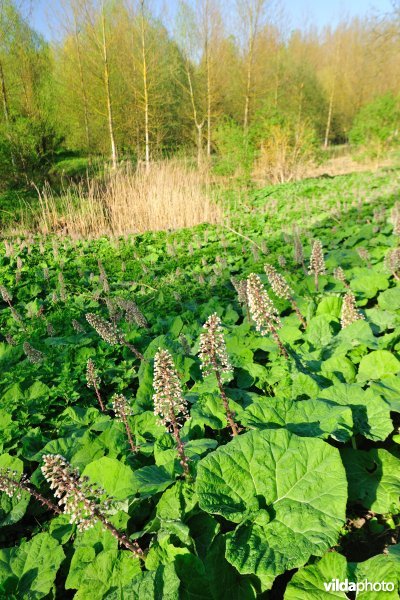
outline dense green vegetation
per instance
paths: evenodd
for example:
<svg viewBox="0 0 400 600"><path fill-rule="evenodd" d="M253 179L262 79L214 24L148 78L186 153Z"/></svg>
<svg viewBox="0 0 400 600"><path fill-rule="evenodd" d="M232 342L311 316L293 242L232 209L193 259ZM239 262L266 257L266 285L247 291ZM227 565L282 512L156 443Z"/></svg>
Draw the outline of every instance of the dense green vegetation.
<svg viewBox="0 0 400 600"><path fill-rule="evenodd" d="M99 600L166 598L230 599L277 598L310 600L323 597L324 583L334 578L393 582L393 591L381 596L396 599L399 591L400 435L400 343L399 170L395 170L305 181L261 189L238 208L228 227L203 225L192 229L88 241L54 237L5 240L0 250L1 295L0 387L0 598L69 598ZM170 353L178 375L188 416L180 416L179 436L159 423L154 412L167 385L160 390L153 359L160 348ZM45 477L51 455L62 455L88 482L71 475L68 496L76 498L79 489L90 504L60 505ZM204 323L214 312L221 318L227 356L218 363L224 373L205 375ZM255 295L240 282L257 273L281 317L265 335L256 329ZM286 279L293 291L289 301L275 295L263 267L272 264ZM85 515L92 527L80 532L72 515ZM319 276L306 274L312 248ZM321 240L323 256L317 256L315 240ZM307 324L304 330L292 301ZM378 596L366 593L359 596L369 600ZM224 410L224 393L231 412ZM265 325L270 317L261 310ZM325 592L326 599L339 595ZM232 369L222 369L227 360Z"/></svg>

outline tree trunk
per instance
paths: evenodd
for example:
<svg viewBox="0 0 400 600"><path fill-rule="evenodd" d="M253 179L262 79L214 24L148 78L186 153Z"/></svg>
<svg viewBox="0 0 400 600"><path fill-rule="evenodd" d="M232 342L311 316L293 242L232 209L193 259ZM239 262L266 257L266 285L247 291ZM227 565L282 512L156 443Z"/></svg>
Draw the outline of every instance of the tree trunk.
<svg viewBox="0 0 400 600"><path fill-rule="evenodd" d="M249 114L250 102L251 84L252 78L252 48L250 53L249 57L247 69L247 74L246 91L245 98L244 117L243 124L244 132L247 133L248 129ZM252 43L251 46L252 47Z"/></svg>
<svg viewBox="0 0 400 600"><path fill-rule="evenodd" d="M1 61L0 62L0 86L2 95L3 109L6 124L9 125L10 118L9 114L8 99L6 87L4 74L3 67Z"/></svg>
<svg viewBox="0 0 400 600"><path fill-rule="evenodd" d="M90 139L89 116L88 107L88 102L85 84L84 83L84 79L82 61L81 51L78 34L77 27L76 17L74 13L74 35L76 46L77 52L79 73L82 95L83 101L84 115L85 131L86 143L88 151L90 152L90 146L91 148Z"/></svg>
<svg viewBox="0 0 400 600"><path fill-rule="evenodd" d="M197 132L197 162L199 168L202 163L202 130L204 122L204 120L202 123L198 124L196 122Z"/></svg>
<svg viewBox="0 0 400 600"><path fill-rule="evenodd" d="M334 85L333 83L332 91L330 96L328 112L324 142L324 149L328 148L329 142L329 138L331 126L332 116L333 111L334 91Z"/></svg>
<svg viewBox="0 0 400 600"><path fill-rule="evenodd" d="M196 105L194 96L194 92L190 70L190 65L188 61L186 63L186 72L188 81L189 91L192 108L193 115L193 119L197 132L197 160L198 168L202 163L202 131L204 123L204 119L200 123L198 120Z"/></svg>
<svg viewBox="0 0 400 600"><path fill-rule="evenodd" d="M102 11L102 15L101 19L102 23L102 38L103 52L104 74L104 83L106 96L107 110L109 135L110 137L111 154L112 168L116 169L118 160L117 151L115 140L111 95L110 86L110 80L108 56L104 8L103 4Z"/></svg>
<svg viewBox="0 0 400 600"><path fill-rule="evenodd" d="M211 80L210 65L209 46L207 40L206 49L207 87L207 156L209 160L211 157L211 103L212 105L211 98Z"/></svg>
<svg viewBox="0 0 400 600"><path fill-rule="evenodd" d="M142 55L143 80L144 96L144 110L145 132L145 159L146 169L149 169L150 163L150 153L149 130L149 107L148 84L147 62L146 57L145 32L144 13L144 0L141 0L141 33Z"/></svg>
<svg viewBox="0 0 400 600"><path fill-rule="evenodd" d="M11 145L10 133L9 131L10 125L10 114L8 100L7 90L5 80L4 72L2 64L0 60L0 86L2 99L4 116L6 125L7 135ZM16 164L14 154L11 146L10 151L11 162L13 167L14 173L16 173Z"/></svg>

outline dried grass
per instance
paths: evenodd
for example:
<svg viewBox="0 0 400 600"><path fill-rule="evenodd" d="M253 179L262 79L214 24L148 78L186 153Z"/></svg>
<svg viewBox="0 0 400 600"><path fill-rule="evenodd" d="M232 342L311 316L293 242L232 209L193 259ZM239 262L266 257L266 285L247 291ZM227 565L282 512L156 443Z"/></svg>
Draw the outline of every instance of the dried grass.
<svg viewBox="0 0 400 600"><path fill-rule="evenodd" d="M135 170L130 167L121 168L100 180L92 179L83 184L69 186L61 196L56 196L48 186L40 194L40 214L37 228L42 235L57 232L79 237L94 237L104 235L122 235L152 231L190 227L202 223L215 223L223 221L223 209L212 197L213 184L207 171L194 170L184 164L172 161L152 164L149 170L142 168Z"/></svg>

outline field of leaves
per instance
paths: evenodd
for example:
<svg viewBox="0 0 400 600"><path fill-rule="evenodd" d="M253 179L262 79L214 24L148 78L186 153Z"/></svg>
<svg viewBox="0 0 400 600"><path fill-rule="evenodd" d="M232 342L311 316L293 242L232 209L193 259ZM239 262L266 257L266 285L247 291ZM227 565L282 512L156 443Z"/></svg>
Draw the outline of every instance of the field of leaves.
<svg viewBox="0 0 400 600"><path fill-rule="evenodd" d="M357 599L397 598L400 584L399 514L400 510L400 240L399 170L308 181L261 190L239 208L229 227L203 225L191 230L150 233L126 239L73 240L56 238L4 240L0 250L0 599L146 600L151 599L224 600L262 598L300 600L347 597L344 592L324 592L324 582L338 580L392 582L394 591L359 593Z"/></svg>

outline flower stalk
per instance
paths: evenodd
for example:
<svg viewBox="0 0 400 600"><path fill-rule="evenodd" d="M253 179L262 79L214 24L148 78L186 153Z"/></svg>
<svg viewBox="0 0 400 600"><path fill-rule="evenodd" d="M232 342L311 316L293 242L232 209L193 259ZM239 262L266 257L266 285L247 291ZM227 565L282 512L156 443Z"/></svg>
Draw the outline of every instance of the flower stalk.
<svg viewBox="0 0 400 600"><path fill-rule="evenodd" d="M279 348L281 353L286 358L290 358L287 351L279 337L278 332L282 325L278 312L272 301L269 297L258 275L251 273L247 280L247 291L251 316L256 325L256 330L260 332L262 336L271 334Z"/></svg>
<svg viewBox="0 0 400 600"><path fill-rule="evenodd" d="M92 313L87 313L86 318L88 322L96 331L102 339L111 345L121 344L129 348L138 359L144 360L144 357L133 345L126 341L122 333L118 329L115 323L112 323L101 317Z"/></svg>
<svg viewBox="0 0 400 600"><path fill-rule="evenodd" d="M100 393L99 388L101 381L101 379L98 374L95 364L90 357L87 362L86 378L87 382L87 388L93 388L94 390L102 412L105 412L105 407Z"/></svg>
<svg viewBox="0 0 400 600"><path fill-rule="evenodd" d="M121 394L115 394L112 400L113 408L116 418L121 422L122 422L125 428L129 444L133 453L138 452L139 446L134 443L131 429L128 421L128 417L132 414L132 410L126 398Z"/></svg>
<svg viewBox="0 0 400 600"><path fill-rule="evenodd" d="M246 313L248 321L250 321L250 315L247 294L247 285L246 280L242 280L232 277L231 282L237 293L238 299L240 304L246 308Z"/></svg>
<svg viewBox="0 0 400 600"><path fill-rule="evenodd" d="M189 416L186 400L184 398L180 381L171 354L166 350L160 348L155 356L154 363L154 378L153 385L155 392L153 396L154 408L154 413L159 419L159 423L165 426L175 439L177 450L182 468L186 479L190 479L189 463L180 434L180 428L182 424Z"/></svg>
<svg viewBox="0 0 400 600"><path fill-rule="evenodd" d="M349 283L347 282L345 274L342 268L340 266L336 268L335 269L333 273L334 278L341 282L347 289L350 289Z"/></svg>
<svg viewBox="0 0 400 600"><path fill-rule="evenodd" d="M234 415L229 406L228 399L223 387L222 376L223 373L231 373L232 369L227 352L221 321L217 314L213 313L207 320L203 326L204 331L200 336L200 345L199 354L203 376L215 374L220 394L229 426L234 437L240 432L234 419Z"/></svg>
<svg viewBox="0 0 400 600"><path fill-rule="evenodd" d="M129 550L138 558L143 558L143 552L137 542L133 542L124 534L118 531L107 519L102 510L109 508L109 502L104 502L102 507L99 499L104 493L104 491L89 484L88 478L81 477L78 470L73 468L62 455L43 455L44 464L41 469L45 478L49 483L60 506L64 506L64 512L70 515L70 523L76 523L79 530L83 531L93 527L98 520L118 541L122 545Z"/></svg>
<svg viewBox="0 0 400 600"><path fill-rule="evenodd" d="M341 312L341 327L344 328L361 319L364 319L363 315L358 311L354 294L349 290L344 297Z"/></svg>
<svg viewBox="0 0 400 600"><path fill-rule="evenodd" d="M319 276L326 274L326 270L324 258L323 254L323 250L321 241L317 239L313 243L311 255L310 260L309 270L309 274L314 274L315 284L316 291L318 291L319 281Z"/></svg>
<svg viewBox="0 0 400 600"><path fill-rule="evenodd" d="M307 324L299 309L299 308L294 298L294 291L290 287L284 276L279 273L272 265L267 264L263 267L266 273L271 287L274 292L278 297L289 301L299 320L304 329L307 327Z"/></svg>

